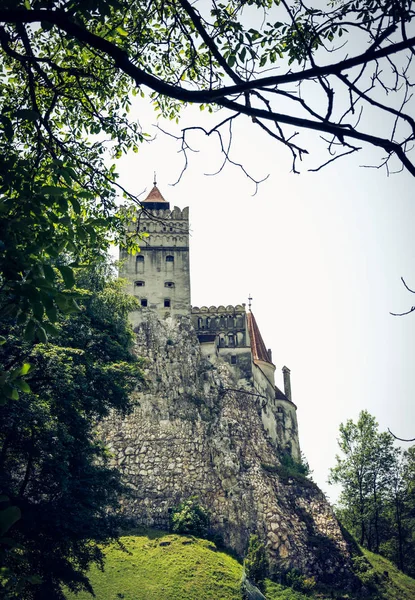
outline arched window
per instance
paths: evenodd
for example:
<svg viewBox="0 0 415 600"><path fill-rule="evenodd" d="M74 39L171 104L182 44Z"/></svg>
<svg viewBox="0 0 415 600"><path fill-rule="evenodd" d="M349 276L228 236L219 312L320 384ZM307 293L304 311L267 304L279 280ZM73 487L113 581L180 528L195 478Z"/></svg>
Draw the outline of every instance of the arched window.
<svg viewBox="0 0 415 600"><path fill-rule="evenodd" d="M167 288L173 288L175 287L175 283L170 281L166 281L164 285Z"/></svg>
<svg viewBox="0 0 415 600"><path fill-rule="evenodd" d="M166 256L166 262L168 262L173 263L174 261L174 256L170 255Z"/></svg>
<svg viewBox="0 0 415 600"><path fill-rule="evenodd" d="M145 282L141 280L139 280L134 282L136 287L143 287L145 286Z"/></svg>
<svg viewBox="0 0 415 600"><path fill-rule="evenodd" d="M136 273L144 273L144 256L139 254L139 255L136 256Z"/></svg>

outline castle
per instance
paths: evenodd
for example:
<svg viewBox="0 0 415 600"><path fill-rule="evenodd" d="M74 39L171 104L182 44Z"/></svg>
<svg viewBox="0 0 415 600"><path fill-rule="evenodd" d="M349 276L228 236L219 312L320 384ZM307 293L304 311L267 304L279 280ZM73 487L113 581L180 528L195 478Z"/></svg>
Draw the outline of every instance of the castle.
<svg viewBox="0 0 415 600"><path fill-rule="evenodd" d="M256 533L265 544L271 572L275 576L294 567L321 580L340 583L350 579L351 567L350 552L334 514L324 495L313 482L284 466L300 459L296 411L291 395L289 370L284 366L284 393L274 384L275 369L270 352L265 345L252 311L242 304L234 306L191 307L189 264L189 210L170 207L155 185L131 224L131 234L140 233L142 250L134 256L121 252L121 274L127 282L127 291L137 297L140 307L130 315L135 335L135 351L142 359L145 384L138 386L131 398L132 409L126 416L111 414L100 427L100 433L129 492L121 499L122 509L137 525L168 529L171 509L185 499L196 495L210 514L210 534L241 556L245 554L250 534Z"/></svg>
<svg viewBox="0 0 415 600"><path fill-rule="evenodd" d="M262 399L262 419L264 427L278 449L289 453L295 460L300 461L300 451L296 410L296 405L292 402L291 393L290 370L283 366L284 394L275 384L275 366L272 361L272 352L266 347L251 308L246 312L245 304L232 306L192 307L190 293L189 244L189 209L170 208L170 204L164 198L154 182L154 186L142 204L142 209L131 229L144 236L141 245L141 251L134 256L121 252L122 275L128 282L127 292L139 298L141 309L131 314L132 324L136 326L147 319L148 311L155 311L161 319L172 316L190 316L199 342L202 355L214 365L218 357L228 363L240 387L251 387Z"/></svg>

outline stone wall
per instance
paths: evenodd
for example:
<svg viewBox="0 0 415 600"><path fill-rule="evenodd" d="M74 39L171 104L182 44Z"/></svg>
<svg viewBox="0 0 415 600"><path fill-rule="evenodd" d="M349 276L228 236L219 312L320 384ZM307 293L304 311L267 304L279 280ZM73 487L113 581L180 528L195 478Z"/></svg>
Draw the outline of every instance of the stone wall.
<svg viewBox="0 0 415 600"><path fill-rule="evenodd" d="M350 563L348 549L337 522L323 494L313 483L290 479L281 469L275 446L263 427L261 412L263 398L242 379L236 380L229 365L219 357L214 365L202 357L195 331L187 317L161 320L150 314L147 321L137 326L137 353L146 358L147 388L134 393L134 409L126 418L110 417L103 427L102 433L132 494L123 500L124 510L140 524L167 529L169 522L169 509L191 495L198 495L201 503L210 510L212 531L222 537L225 544L243 556L250 533L257 532L265 542L273 572L295 567L322 580L335 576L337 581L348 577Z"/></svg>

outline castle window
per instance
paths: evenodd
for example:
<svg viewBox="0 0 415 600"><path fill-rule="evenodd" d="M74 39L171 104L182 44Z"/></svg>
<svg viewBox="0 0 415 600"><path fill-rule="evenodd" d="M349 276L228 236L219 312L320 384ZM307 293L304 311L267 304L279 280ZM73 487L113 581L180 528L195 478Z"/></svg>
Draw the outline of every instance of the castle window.
<svg viewBox="0 0 415 600"><path fill-rule="evenodd" d="M228 337L228 346L230 347L234 347L235 343L234 342L234 336L233 334L229 334Z"/></svg>
<svg viewBox="0 0 415 600"><path fill-rule="evenodd" d="M173 263L174 261L174 256L170 255L166 256L166 262L170 262Z"/></svg>
<svg viewBox="0 0 415 600"><path fill-rule="evenodd" d="M141 306L143 307L147 307L148 305L148 300L144 298L142 298L141 301Z"/></svg>
<svg viewBox="0 0 415 600"><path fill-rule="evenodd" d="M166 308L171 306L171 302L170 299L164 299L164 307Z"/></svg>
<svg viewBox="0 0 415 600"><path fill-rule="evenodd" d="M137 255L136 258L136 273L144 273L144 256L140 255Z"/></svg>
<svg viewBox="0 0 415 600"><path fill-rule="evenodd" d="M171 227L168 229L171 231L174 229Z"/></svg>
<svg viewBox="0 0 415 600"><path fill-rule="evenodd" d="M231 358L231 364L237 364L237 359L236 355L232 355Z"/></svg>
<svg viewBox="0 0 415 600"><path fill-rule="evenodd" d="M175 283L170 281L166 281L168 282L165 282L164 286L167 288L173 288L175 287Z"/></svg>
<svg viewBox="0 0 415 600"><path fill-rule="evenodd" d="M134 282L136 287L141 287L145 286L145 282L143 281L136 281Z"/></svg>

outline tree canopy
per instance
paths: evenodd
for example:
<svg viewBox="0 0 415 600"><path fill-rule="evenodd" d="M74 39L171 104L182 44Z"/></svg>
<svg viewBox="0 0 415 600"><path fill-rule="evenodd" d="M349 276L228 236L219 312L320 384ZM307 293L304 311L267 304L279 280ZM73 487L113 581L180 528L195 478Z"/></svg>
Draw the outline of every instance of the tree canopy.
<svg viewBox="0 0 415 600"><path fill-rule="evenodd" d="M91 135L102 133L113 139L120 153L140 138L138 126L127 119L129 92L149 93L157 109L171 118L176 117L183 103L195 103L227 109L218 122L217 130L243 114L291 151L294 171L300 158L309 151L299 134L308 129L327 138L330 162L341 145L346 153L355 152L364 144L371 144L383 150L385 165L393 157L414 175L415 167L409 155L414 141L415 125L410 105L414 38L410 31L414 12L411 0L347 0L331 2L321 7L309 6L301 0L259 0L195 3L184 0L145 2L141 0L101 0L97 2L74 0L6 0L0 12L1 31L0 40L4 63L3 91L20 88L24 93L11 105L7 92L2 113L3 129L11 137L18 109L18 118L32 118L40 142L45 137L59 154L67 155L81 132ZM7 68L19 73L18 78L7 78ZM95 154L95 169L100 162ZM61 131L55 131L59 123L63 126Z"/></svg>
<svg viewBox="0 0 415 600"><path fill-rule="evenodd" d="M356 538L360 544L391 559L403 570L413 576L415 572L414 556L415 542L415 526L414 497L415 473L414 468L415 446L404 452L399 448L394 447L393 436L387 432L379 432L377 420L366 411L362 411L356 423L350 420L340 426L339 445L342 455L336 457L336 466L331 469L330 483L340 483L342 487L338 515L345 526Z"/></svg>
<svg viewBox="0 0 415 600"><path fill-rule="evenodd" d="M0 594L2 598L41 599L64 598L62 583L74 590L91 589L85 573L91 562L102 563L102 548L98 545L116 537L123 520L115 513L121 492L125 492L118 472L109 467L109 454L95 432L96 424L112 410L126 412L130 407L130 394L143 380L139 361L131 351L133 336L126 314L136 306L135 299L120 292L121 282L111 281L108 270L101 267L94 270L82 271L77 277L80 310L70 315L61 315L56 323L54 337L45 344L22 340L21 326L9 318L0 320L0 331L6 340L0 349L0 364L9 372L16 365L27 364L27 375L19 390L19 398L0 407L0 486L3 506L6 500L21 511L21 517L0 544L0 559L3 567L0 576Z"/></svg>

